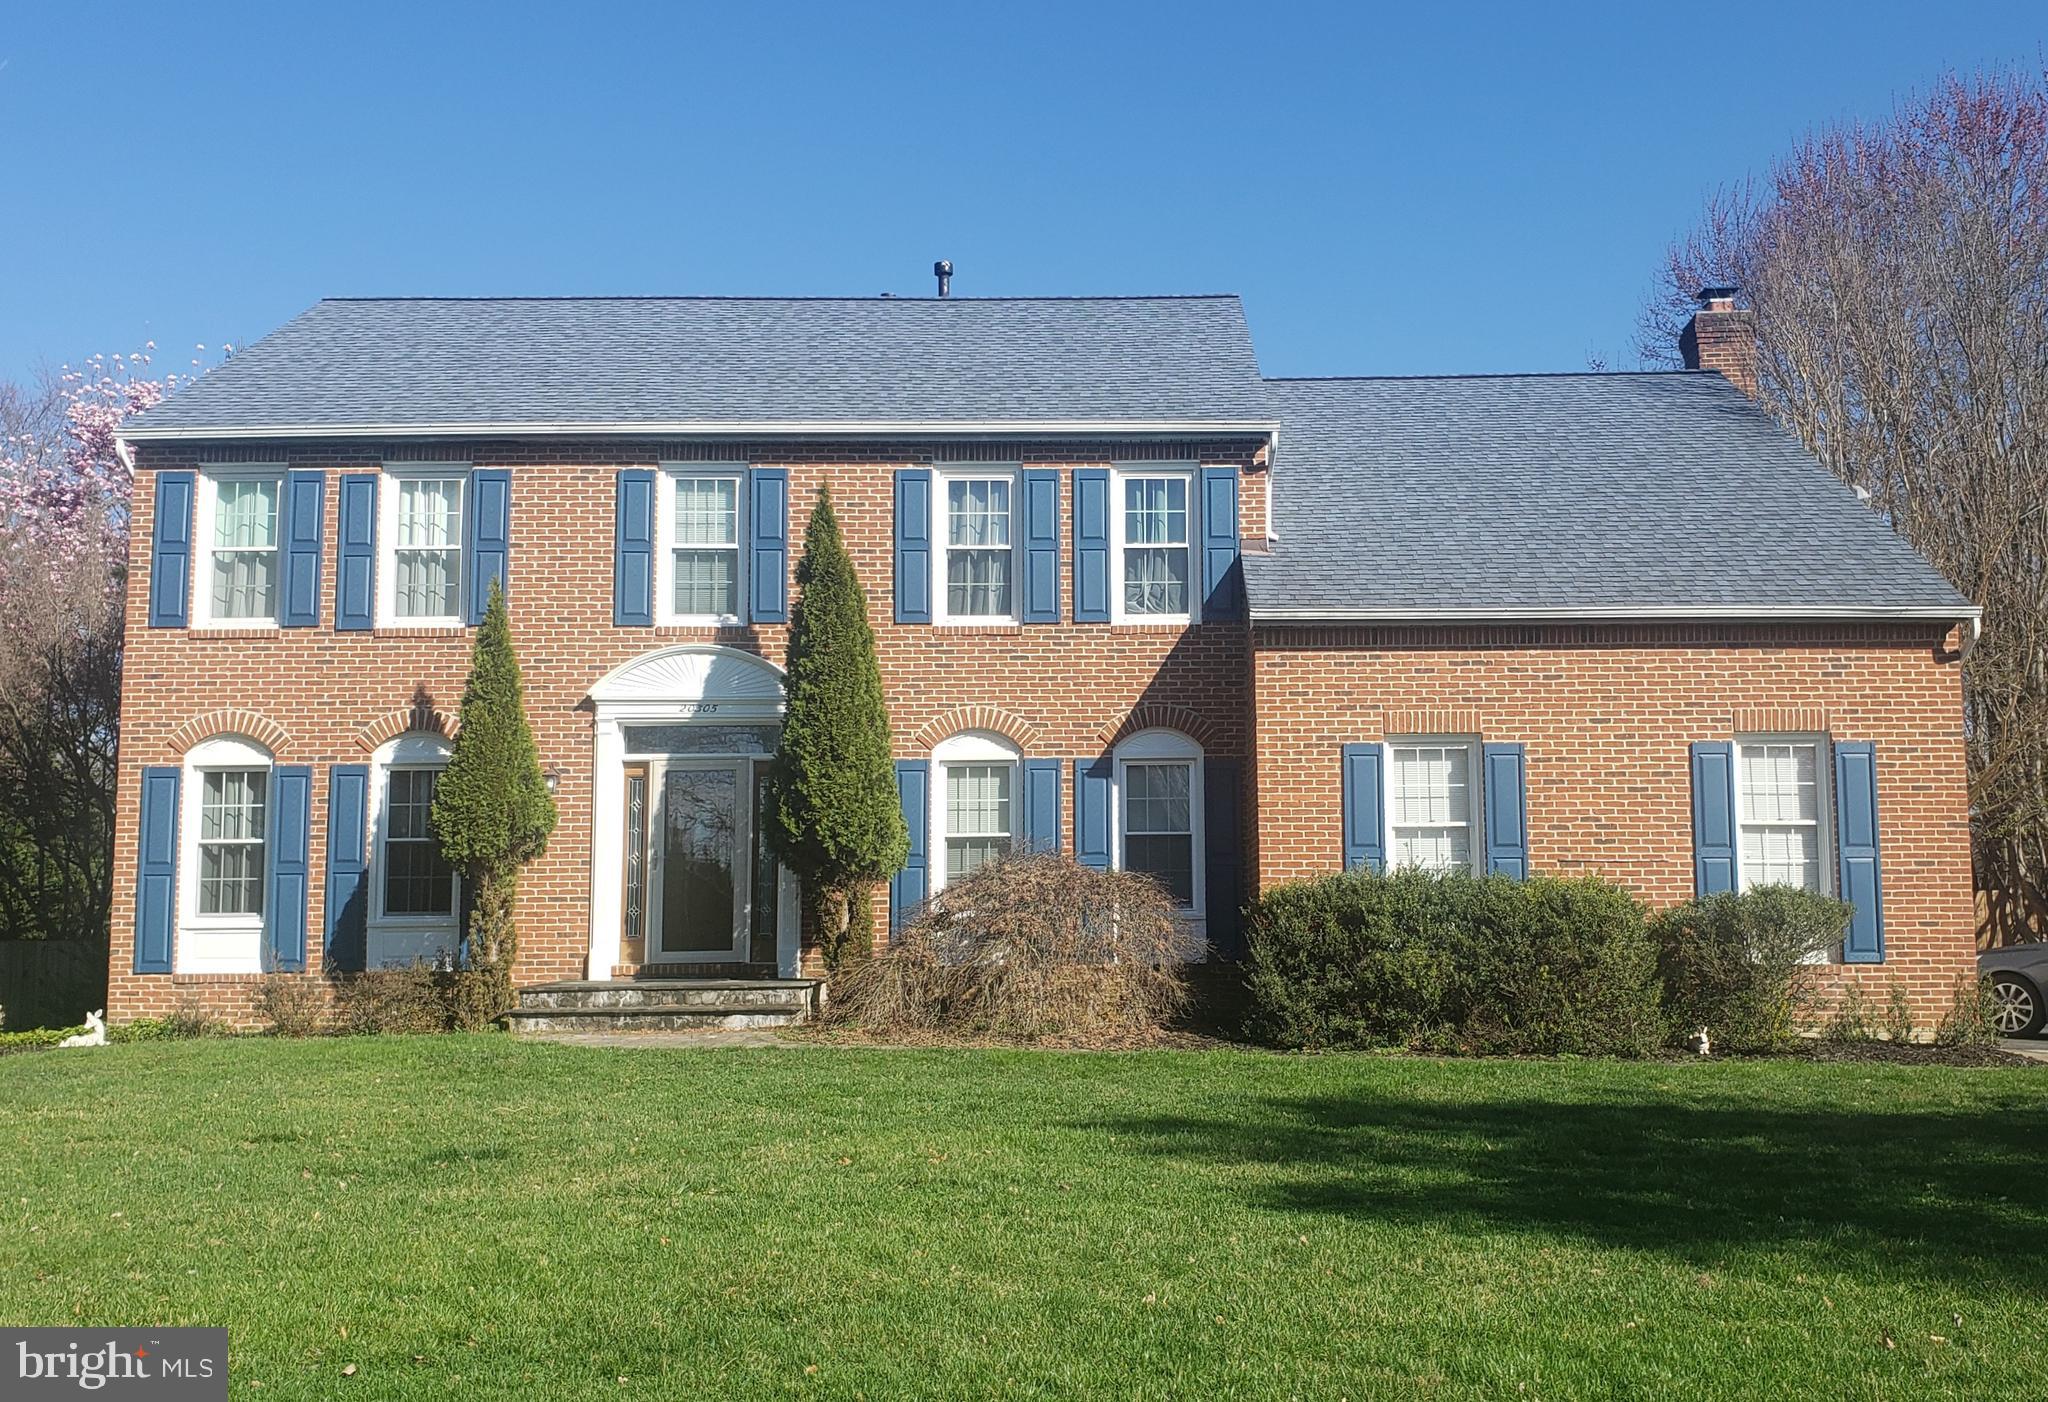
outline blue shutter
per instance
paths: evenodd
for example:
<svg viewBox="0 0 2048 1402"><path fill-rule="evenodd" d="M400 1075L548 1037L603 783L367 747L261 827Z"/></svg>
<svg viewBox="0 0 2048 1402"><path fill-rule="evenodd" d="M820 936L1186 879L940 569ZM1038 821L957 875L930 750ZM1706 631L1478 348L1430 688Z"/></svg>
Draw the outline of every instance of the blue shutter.
<svg viewBox="0 0 2048 1402"><path fill-rule="evenodd" d="M1057 623L1060 617L1059 579L1060 553L1059 472L1034 469L1022 473L1023 521L1022 621L1026 623Z"/></svg>
<svg viewBox="0 0 2048 1402"><path fill-rule="evenodd" d="M1483 778L1487 872L1523 879L1529 875L1526 822L1525 756L1522 744L1485 744Z"/></svg>
<svg viewBox="0 0 2048 1402"><path fill-rule="evenodd" d="M1080 864L1099 870L1110 870L1112 863L1113 757L1105 755L1093 760L1074 761L1075 789L1075 857Z"/></svg>
<svg viewBox="0 0 2048 1402"><path fill-rule="evenodd" d="M1239 470L1234 466L1201 470L1204 605L1200 614L1205 621L1231 620L1240 616L1241 571L1240 562L1239 495Z"/></svg>
<svg viewBox="0 0 2048 1402"><path fill-rule="evenodd" d="M293 471L286 478L286 526L284 587L280 623L286 627L317 627L320 619L321 570L324 539L324 471Z"/></svg>
<svg viewBox="0 0 2048 1402"><path fill-rule="evenodd" d="M173 941L176 922L178 833L181 771L177 766L145 766L142 773L135 918L133 971L138 974L171 973Z"/></svg>
<svg viewBox="0 0 2048 1402"><path fill-rule="evenodd" d="M1057 759L1025 760L1022 767L1023 799L1023 834L1027 849L1032 852L1058 852L1061 846L1061 763Z"/></svg>
<svg viewBox="0 0 2048 1402"><path fill-rule="evenodd" d="M1346 869L1364 868L1374 872L1385 871L1384 798L1384 752L1382 744L1346 744L1342 749L1343 862Z"/></svg>
<svg viewBox="0 0 2048 1402"><path fill-rule="evenodd" d="M375 565L378 477L376 473L343 474L339 482L336 631L368 630L374 627L375 601Z"/></svg>
<svg viewBox="0 0 2048 1402"><path fill-rule="evenodd" d="M779 623L788 622L788 564L789 560L788 483L787 468L754 468L749 475L749 510L751 525L749 540L749 608L751 621L758 623Z"/></svg>
<svg viewBox="0 0 2048 1402"><path fill-rule="evenodd" d="M930 623L932 618L931 595L932 564L931 517L932 473L928 470L906 469L895 473L895 621L899 623Z"/></svg>
<svg viewBox="0 0 2048 1402"><path fill-rule="evenodd" d="M309 892L309 842L311 769L306 766L274 766L271 775L270 812L270 881L265 913L267 944L266 969L301 973L306 967L306 929Z"/></svg>
<svg viewBox="0 0 2048 1402"><path fill-rule="evenodd" d="M1241 803L1240 765L1237 760L1208 758L1204 763L1205 779L1206 908L1208 941L1219 958L1239 958L1244 952L1241 932L1242 882Z"/></svg>
<svg viewBox="0 0 2048 1402"><path fill-rule="evenodd" d="M369 767L361 764L330 765L328 787L326 901L323 963L331 970L360 971L366 968L366 938L368 891L367 803Z"/></svg>
<svg viewBox="0 0 2048 1402"><path fill-rule="evenodd" d="M148 625L153 628L182 628L188 625L195 475L192 471L166 471L157 473Z"/></svg>
<svg viewBox="0 0 2048 1402"><path fill-rule="evenodd" d="M506 469L473 469L469 475L468 528L464 558L467 577L468 624L480 624L487 606L491 583L495 580L509 598L509 506L510 472Z"/></svg>
<svg viewBox="0 0 2048 1402"><path fill-rule="evenodd" d="M617 472L615 488L614 622L616 626L651 626L653 622L653 560L655 517L655 471L648 469L627 469Z"/></svg>
<svg viewBox="0 0 2048 1402"><path fill-rule="evenodd" d="M921 760L897 761L895 767L901 810L909 835L909 854L905 865L892 877L890 887L890 931L892 940L900 936L907 918L925 901L928 893L927 856L929 825L928 810L929 762Z"/></svg>
<svg viewBox="0 0 2048 1402"><path fill-rule="evenodd" d="M1732 744L1725 742L1698 742L1691 746L1692 798L1696 897L1703 897L1736 889L1735 826Z"/></svg>
<svg viewBox="0 0 2048 1402"><path fill-rule="evenodd" d="M1077 469L1073 474L1074 486L1075 547L1074 618L1076 622L1108 622L1111 616L1109 565L1111 520L1110 473L1106 468Z"/></svg>
<svg viewBox="0 0 2048 1402"><path fill-rule="evenodd" d="M1853 909L1844 944L1845 963L1884 963L1884 948L1874 744L1867 742L1836 742L1835 751L1839 894Z"/></svg>

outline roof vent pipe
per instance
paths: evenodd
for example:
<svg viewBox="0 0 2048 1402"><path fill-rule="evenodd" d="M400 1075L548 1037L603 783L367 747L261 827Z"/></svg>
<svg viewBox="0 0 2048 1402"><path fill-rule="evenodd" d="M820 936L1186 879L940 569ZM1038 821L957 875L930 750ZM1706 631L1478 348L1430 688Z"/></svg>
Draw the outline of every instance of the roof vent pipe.
<svg viewBox="0 0 2048 1402"><path fill-rule="evenodd" d="M933 272L937 279L937 295L941 298L948 298L950 294L950 284L953 271L953 266L949 260L939 260L934 263Z"/></svg>

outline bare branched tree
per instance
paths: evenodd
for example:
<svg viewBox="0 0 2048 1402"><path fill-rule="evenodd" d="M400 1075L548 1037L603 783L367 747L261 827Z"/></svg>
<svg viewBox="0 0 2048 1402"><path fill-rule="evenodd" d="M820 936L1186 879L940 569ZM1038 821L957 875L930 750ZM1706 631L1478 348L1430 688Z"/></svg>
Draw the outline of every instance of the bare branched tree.
<svg viewBox="0 0 2048 1402"><path fill-rule="evenodd" d="M1760 400L1984 611L1984 636L1964 663L1965 713L1976 868L1988 941L2048 937L2048 77L1995 75L1950 79L1876 123L1824 131L1805 140L1763 180L1726 190L1710 201L1697 228L1671 249L1639 328L1638 351L1651 363L1669 363L1698 287L1737 285L1755 314Z"/></svg>

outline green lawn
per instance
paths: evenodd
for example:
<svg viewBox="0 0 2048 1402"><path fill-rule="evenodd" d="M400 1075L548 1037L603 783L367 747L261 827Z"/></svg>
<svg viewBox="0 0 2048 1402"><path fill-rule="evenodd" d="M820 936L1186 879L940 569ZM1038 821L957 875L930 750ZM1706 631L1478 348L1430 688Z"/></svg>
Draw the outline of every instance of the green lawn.
<svg viewBox="0 0 2048 1402"><path fill-rule="evenodd" d="M2038 1397L2048 1390L2048 1072L1789 1063L1631 1064L1284 1057L1232 1052L1103 1055L824 1049L625 1051L526 1044L495 1037L148 1044L0 1059L0 1323L228 1325L235 1393L272 1397L1086 1396L1219 1397Z"/></svg>

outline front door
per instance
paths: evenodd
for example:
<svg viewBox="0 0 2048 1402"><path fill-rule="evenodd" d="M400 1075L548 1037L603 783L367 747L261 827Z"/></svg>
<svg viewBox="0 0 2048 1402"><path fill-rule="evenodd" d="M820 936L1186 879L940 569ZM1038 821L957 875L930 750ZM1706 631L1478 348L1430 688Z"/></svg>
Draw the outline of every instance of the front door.
<svg viewBox="0 0 2048 1402"><path fill-rule="evenodd" d="M651 775L657 802L650 837L651 892L649 929L654 933L650 962L731 962L745 959L749 927L752 787L747 759L671 759L654 762Z"/></svg>

